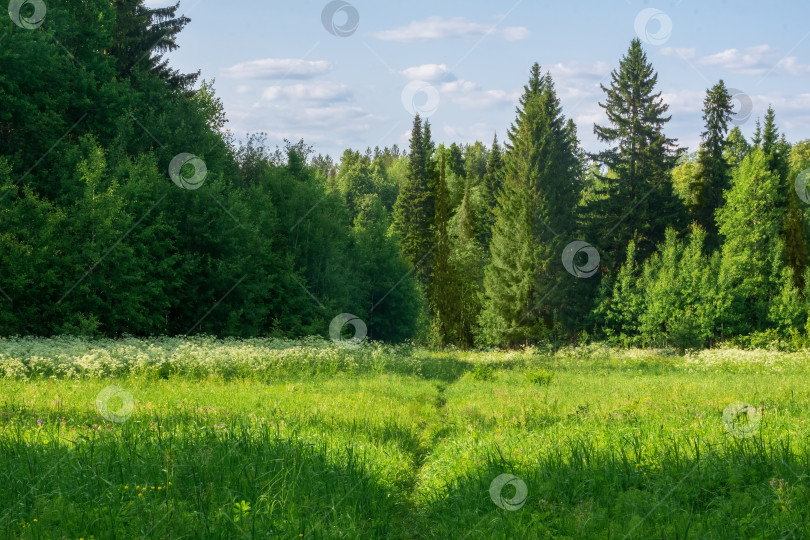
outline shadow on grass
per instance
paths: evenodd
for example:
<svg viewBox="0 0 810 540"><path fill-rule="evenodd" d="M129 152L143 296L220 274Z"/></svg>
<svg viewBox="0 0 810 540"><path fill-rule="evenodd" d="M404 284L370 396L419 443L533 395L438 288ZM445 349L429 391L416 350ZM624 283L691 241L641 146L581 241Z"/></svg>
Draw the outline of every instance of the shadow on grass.
<svg viewBox="0 0 810 540"><path fill-rule="evenodd" d="M156 538L235 538L248 537L325 538L345 537L380 538L392 536L400 504L390 488L373 476L361 448L338 448L326 441L319 444L275 437L272 429L259 430L250 436L238 429L207 430L181 437L169 433L157 434L117 427L108 433L78 434L50 439L0 437L0 535L7 538L27 537L36 531L37 537Z"/></svg>
<svg viewBox="0 0 810 540"><path fill-rule="evenodd" d="M639 464L617 454L577 452L569 448L554 455L542 457L528 467L509 463L494 454L482 466L454 483L442 495L424 495L412 527L420 538L660 538L668 539L705 538L737 539L742 538L807 538L810 533L810 492L808 455L793 455L782 442L770 446L756 440L734 440L714 447L697 445L699 457L672 452L659 456L658 465ZM520 508L511 511L497 507L490 495L491 482L502 473L515 474L525 483L528 495ZM517 495L514 487L506 486L500 494L508 500Z"/></svg>

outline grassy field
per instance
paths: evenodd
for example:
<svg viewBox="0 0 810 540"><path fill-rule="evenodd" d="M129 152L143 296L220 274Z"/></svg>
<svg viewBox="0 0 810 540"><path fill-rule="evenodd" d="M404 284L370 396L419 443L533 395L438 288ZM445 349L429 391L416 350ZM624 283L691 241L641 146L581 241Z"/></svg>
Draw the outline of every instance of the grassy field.
<svg viewBox="0 0 810 540"><path fill-rule="evenodd" d="M368 346L352 351L321 341L220 341L201 339L90 341L70 340L0 340L0 538L805 538L810 536L810 352L715 350L681 356L669 351L617 351L594 345L551 352L538 349L496 353L432 352L416 348Z"/></svg>

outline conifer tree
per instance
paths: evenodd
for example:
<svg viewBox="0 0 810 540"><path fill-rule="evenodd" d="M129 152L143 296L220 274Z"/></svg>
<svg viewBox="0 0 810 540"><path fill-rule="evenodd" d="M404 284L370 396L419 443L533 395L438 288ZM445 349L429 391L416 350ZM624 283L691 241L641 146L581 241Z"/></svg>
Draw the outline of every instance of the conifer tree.
<svg viewBox="0 0 810 540"><path fill-rule="evenodd" d="M457 311L457 290L453 270L450 264L450 256L451 248L448 233L449 211L449 197L446 183L444 154L442 154L439 161L438 176L434 184L434 202L435 211L432 228L433 242L433 262L431 278L428 290L429 301L430 307L438 324L436 326L441 334L441 342L445 343L456 341L458 320Z"/></svg>
<svg viewBox="0 0 810 540"><path fill-rule="evenodd" d="M490 247L491 262L485 273L486 301L482 321L489 339L496 342L517 342L541 338L551 326L555 309L563 302L560 294L552 295L565 270L558 260L575 222L573 212L579 198L579 165L575 134L562 113L550 75L541 75L539 64L534 64L518 108L516 122L510 127L503 172L503 188L500 192Z"/></svg>
<svg viewBox="0 0 810 540"><path fill-rule="evenodd" d="M482 286L484 259L484 251L477 239L478 227L478 220L472 200L470 181L468 176L465 185L464 195L456 217L457 230L451 251L451 265L453 269L457 287L456 326L456 337L458 344L464 347L468 347L474 344L477 326L477 321L481 310L480 291Z"/></svg>
<svg viewBox="0 0 810 540"><path fill-rule="evenodd" d="M414 120L411 138L407 178L401 189L395 205L395 220L394 227L400 236L403 253L411 264L415 266L420 283L425 286L429 283L431 251L433 238L431 228L434 218L434 196L432 182L430 176L434 169L429 162L433 144L430 140L429 124L425 123L424 132L421 119L417 113Z"/></svg>
<svg viewBox="0 0 810 540"><path fill-rule="evenodd" d="M112 55L117 58L119 72L126 77L137 66L142 66L147 70L165 80L172 88L187 88L193 85L199 76L199 72L191 74L183 74L169 67L169 61L163 58L163 54L178 49L177 36L190 21L188 17L175 15L180 3L171 6L152 8L146 7L143 0L112 0L116 15L116 24L113 43Z"/></svg>
<svg viewBox="0 0 810 540"><path fill-rule="evenodd" d="M780 135L776 125L774 109L769 106L765 118L765 123L762 135L761 147L766 159L767 167L780 179L783 195L780 200L785 209L784 220L782 226L782 236L785 252L785 262L793 271L794 282L798 290L802 290L804 286L803 277L808 265L808 242L807 233L803 220L801 207L802 203L795 191L793 184L790 180L790 159L791 147L787 142L784 135Z"/></svg>
<svg viewBox="0 0 810 540"><path fill-rule="evenodd" d="M678 230L683 229L685 214L683 204L673 191L670 176L681 152L676 149L676 140L664 136L663 129L672 116L664 116L669 107L661 98L661 91L656 92L657 76L638 39L634 39L617 69L613 71L610 88L601 85L607 99L599 105L605 110L609 123L605 126L595 125L594 132L599 140L613 146L593 156L596 161L608 167L607 173L596 177L606 185L597 191L597 196L590 205L590 235L598 240L602 261L610 273L615 273L624 258L626 247L631 239L635 239L636 257L643 262L655 249L656 244L663 240L666 228L671 226Z"/></svg>
<svg viewBox="0 0 810 540"><path fill-rule="evenodd" d="M493 226L495 221L495 209L502 182L503 159L500 146L497 137L495 133L493 140L492 146L489 153L487 162L483 188L484 211L482 216L481 239L484 245L488 245L491 239Z"/></svg>
<svg viewBox="0 0 810 540"><path fill-rule="evenodd" d="M704 100L704 111L703 116L706 128L702 135L702 142L698 157L698 171L696 181L697 198L694 216L706 235L705 245L708 251L713 251L720 247L715 220L716 210L723 204L723 191L728 188L730 169L724 156L727 131L733 108L730 95L723 81L721 80L708 91Z"/></svg>

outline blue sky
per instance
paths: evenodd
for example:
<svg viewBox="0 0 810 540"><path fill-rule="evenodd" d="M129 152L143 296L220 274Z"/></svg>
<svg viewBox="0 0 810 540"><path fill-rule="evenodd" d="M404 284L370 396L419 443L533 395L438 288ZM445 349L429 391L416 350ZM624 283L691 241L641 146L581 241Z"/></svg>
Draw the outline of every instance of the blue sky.
<svg viewBox="0 0 810 540"><path fill-rule="evenodd" d="M395 144L406 147L414 109L428 114L437 142L490 142L495 131L501 140L514 117L516 104L533 62L552 73L566 116L575 120L584 149L594 151L602 147L593 134L593 122L602 122L600 81L607 84L610 70L614 69L634 36L641 37L649 58L659 74L659 86L673 116L666 133L694 151L702 128L701 110L704 91L720 79L743 95L734 101L737 107L751 110L747 121L742 110L737 122L747 136L753 132L755 118L763 116L769 103L775 107L778 124L792 143L810 136L810 2L777 2L683 0L664 2L634 0L546 2L531 0L501 2L412 0L405 2L350 0L337 5L326 1L181 0L180 11L193 19L180 36L180 49L169 56L174 66L187 72L201 69L204 79L216 79L215 87L227 110L230 128L239 140L248 132L265 131L271 144L303 138L319 152L339 156L346 147L358 149ZM328 29L322 18L328 5L334 13ZM157 6L174 3L154 0L146 4Z"/></svg>

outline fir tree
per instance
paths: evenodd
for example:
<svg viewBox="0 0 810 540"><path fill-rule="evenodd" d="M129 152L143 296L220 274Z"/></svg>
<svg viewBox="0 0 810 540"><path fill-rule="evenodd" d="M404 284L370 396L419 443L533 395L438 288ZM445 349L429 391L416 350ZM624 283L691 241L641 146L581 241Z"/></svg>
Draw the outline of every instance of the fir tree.
<svg viewBox="0 0 810 540"><path fill-rule="evenodd" d="M466 347L473 346L475 339L477 322L481 309L480 292L482 285L484 258L484 252L477 239L478 221L471 198L470 179L466 179L464 195L456 217L457 231L451 254L451 263L456 281L457 290L456 299L456 338L459 345Z"/></svg>
<svg viewBox="0 0 810 540"><path fill-rule="evenodd" d="M778 176L782 185L782 189L785 195L781 199L785 212L782 228L782 237L784 244L786 264L792 269L796 288L801 291L804 286L803 277L808 265L808 238L802 215L801 202L790 179L790 159L791 147L785 139L784 135L780 135L776 125L774 109L769 106L766 114L761 145L762 150L765 155L768 169Z"/></svg>
<svg viewBox="0 0 810 540"><path fill-rule="evenodd" d="M495 209L502 183L502 172L504 164L500 146L497 137L495 133L493 140L492 146L490 150L487 162L483 188L484 211L482 217L481 240L484 245L488 245L491 239L493 226L495 221Z"/></svg>
<svg viewBox="0 0 810 540"><path fill-rule="evenodd" d="M622 59L618 69L613 71L610 88L601 85L607 99L599 105L604 109L609 122L607 126L594 125L594 132L600 141L608 143L613 147L593 156L596 161L607 166L607 174L597 176L606 186L597 191L597 197L590 205L590 234L598 240L602 260L609 272L616 272L624 257L626 247L631 239L635 239L636 257L643 262L654 250L657 243L663 240L666 228L672 226L679 230L683 227L685 212L682 204L673 191L669 176L677 163L680 151L676 150L675 140L665 136L662 130L672 117L664 116L669 106L662 101L660 92L656 92L657 76L638 40L634 38L627 53Z"/></svg>
<svg viewBox="0 0 810 540"><path fill-rule="evenodd" d="M500 343L539 339L551 326L555 309L563 303L562 294L553 295L564 271L559 261L566 239L576 222L572 213L578 201L579 162L575 134L562 113L550 75L541 75L539 65L535 64L520 101L515 122L510 129L503 171L503 188L500 192L490 247L491 262L485 273L486 301L482 321L490 339Z"/></svg>
<svg viewBox="0 0 810 540"><path fill-rule="evenodd" d="M723 193L728 187L730 172L729 166L724 156L726 135L733 108L730 95L723 81L721 80L706 93L703 117L706 127L702 135L702 142L698 157L699 166L696 181L697 198L694 213L696 221L703 229L706 235L706 248L711 252L720 247L715 220L715 212L723 203Z"/></svg>
<svg viewBox="0 0 810 540"><path fill-rule="evenodd" d="M146 7L143 0L112 0L116 15L116 24L113 44L112 55L117 58L119 72L125 76L129 76L131 71L138 66L142 66L147 70L163 79L173 88L189 88L196 82L200 72L189 74L183 74L169 67L169 61L163 58L163 54L178 49L177 36L190 21L189 17L175 16L180 2L172 6L153 8Z"/></svg>
<svg viewBox="0 0 810 540"><path fill-rule="evenodd" d="M395 218L394 227L401 239L402 250L408 261L415 266L418 278L424 287L429 283L432 240L431 226L434 219L434 196L431 178L433 168L430 164L430 154L432 150L432 143L429 139L429 127L426 122L424 132L420 116L415 116L411 137L407 179L401 189L395 205Z"/></svg>
<svg viewBox="0 0 810 540"><path fill-rule="evenodd" d="M450 262L450 239L448 235L449 207L449 197L446 183L445 170L445 159L442 153L439 162L438 177L435 182L434 189L435 212L432 229L433 237L433 262L431 278L428 290L429 304L441 333L439 344L456 341L457 337L457 297L456 282Z"/></svg>

